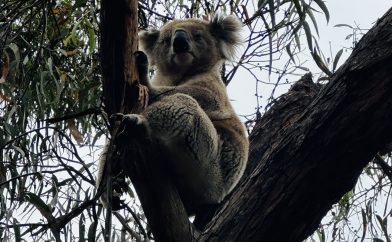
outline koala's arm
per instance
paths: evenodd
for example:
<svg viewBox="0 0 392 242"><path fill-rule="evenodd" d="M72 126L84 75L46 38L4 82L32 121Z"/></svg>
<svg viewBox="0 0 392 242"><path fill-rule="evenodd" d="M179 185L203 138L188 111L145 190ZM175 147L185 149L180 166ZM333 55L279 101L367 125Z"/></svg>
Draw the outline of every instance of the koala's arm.
<svg viewBox="0 0 392 242"><path fill-rule="evenodd" d="M148 87L149 92L149 96L153 99L165 94L174 93L176 88L171 86L163 86L157 87L152 85L150 81L148 71L149 73L149 65L148 58L144 52L142 51L136 51L135 54L136 61L140 84L141 84Z"/></svg>

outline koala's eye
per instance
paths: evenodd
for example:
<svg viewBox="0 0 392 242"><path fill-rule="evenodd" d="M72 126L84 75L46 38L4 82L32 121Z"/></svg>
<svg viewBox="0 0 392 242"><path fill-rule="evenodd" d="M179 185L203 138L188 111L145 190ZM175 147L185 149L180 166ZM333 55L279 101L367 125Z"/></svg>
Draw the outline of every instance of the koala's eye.
<svg viewBox="0 0 392 242"><path fill-rule="evenodd" d="M201 40L202 38L203 37L201 32L198 31L193 33L193 38L196 40Z"/></svg>

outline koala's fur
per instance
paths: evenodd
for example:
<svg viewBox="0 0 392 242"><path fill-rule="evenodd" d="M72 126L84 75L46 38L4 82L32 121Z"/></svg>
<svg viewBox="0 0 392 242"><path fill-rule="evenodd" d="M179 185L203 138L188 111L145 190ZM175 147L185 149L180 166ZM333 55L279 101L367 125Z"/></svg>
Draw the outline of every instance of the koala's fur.
<svg viewBox="0 0 392 242"><path fill-rule="evenodd" d="M141 78L143 84L148 86L150 94L150 105L140 114L129 114L128 117L135 121L135 126L145 130L147 135L156 140L169 155L170 164L180 195L188 213L192 213L202 205L219 203L234 187L242 175L245 168L248 156L248 141L243 125L234 111L229 101L224 84L221 78L221 70L224 60L233 58L235 49L241 40L239 35L242 27L241 22L234 16L221 17L215 16L210 22L196 19L176 20L167 23L159 30L142 31L139 35L139 43L142 49L147 55L151 65L155 68L155 74L151 83L145 77Z"/></svg>

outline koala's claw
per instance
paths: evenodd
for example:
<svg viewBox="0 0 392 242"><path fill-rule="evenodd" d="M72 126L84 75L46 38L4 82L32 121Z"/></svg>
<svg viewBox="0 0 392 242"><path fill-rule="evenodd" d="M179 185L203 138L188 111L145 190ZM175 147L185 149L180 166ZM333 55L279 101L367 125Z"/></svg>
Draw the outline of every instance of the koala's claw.
<svg viewBox="0 0 392 242"><path fill-rule="evenodd" d="M122 138L135 137L142 137L147 135L148 133L148 128L146 123L140 115L130 114L126 115L122 115L122 121L119 128L118 137L122 139Z"/></svg>
<svg viewBox="0 0 392 242"><path fill-rule="evenodd" d="M110 117L110 121L113 123L117 121L122 121L124 116L124 114L120 113L114 113L116 114L112 114Z"/></svg>
<svg viewBox="0 0 392 242"><path fill-rule="evenodd" d="M136 51L134 54L137 62L139 63L137 64L143 64L148 66L148 59L146 55L143 51Z"/></svg>
<svg viewBox="0 0 392 242"><path fill-rule="evenodd" d="M148 72L149 68L148 67L149 65L148 58L144 52L140 51L136 51L134 54L136 61L137 70L139 75L139 82L144 85L147 85L148 83Z"/></svg>

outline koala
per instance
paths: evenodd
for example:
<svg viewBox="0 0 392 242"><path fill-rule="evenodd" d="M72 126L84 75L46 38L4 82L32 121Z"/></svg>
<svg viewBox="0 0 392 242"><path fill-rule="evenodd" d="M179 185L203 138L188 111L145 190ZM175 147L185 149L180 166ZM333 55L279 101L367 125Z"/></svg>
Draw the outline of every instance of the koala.
<svg viewBox="0 0 392 242"><path fill-rule="evenodd" d="M141 84L146 85L149 90L150 101L146 109L139 114L129 114L124 116L124 122L132 123L132 128L140 131L151 138L167 155L172 176L188 214L194 214L200 206L211 204L218 204L236 186L244 171L248 157L248 141L244 126L234 111L230 103L221 75L221 69L225 60L231 60L235 53L236 48L241 42L240 33L242 26L241 22L234 16L216 16L210 21L196 19L174 20L166 24L159 30L143 31L139 33L139 44L141 48L138 59L143 60L144 52L147 56L150 66L156 70L151 82L147 76L147 69L139 69ZM139 67L147 66L145 63L138 63ZM102 175L103 164L100 173Z"/></svg>

